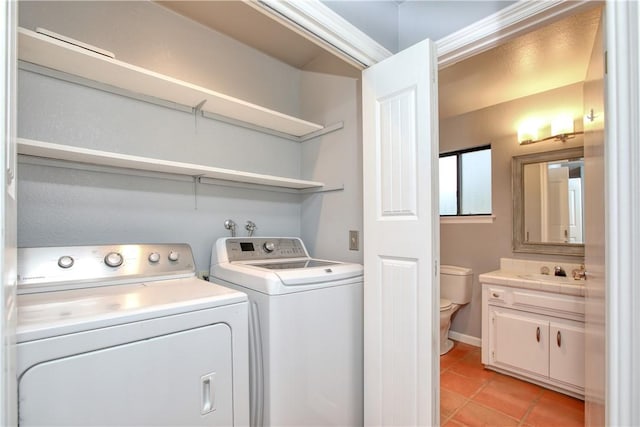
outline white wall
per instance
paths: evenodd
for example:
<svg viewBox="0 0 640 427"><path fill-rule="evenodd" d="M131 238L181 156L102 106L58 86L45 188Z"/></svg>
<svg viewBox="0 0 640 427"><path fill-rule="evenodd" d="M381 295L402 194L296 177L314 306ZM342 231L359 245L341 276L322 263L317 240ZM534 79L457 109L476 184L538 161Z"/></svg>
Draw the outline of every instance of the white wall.
<svg viewBox="0 0 640 427"><path fill-rule="evenodd" d="M306 179L317 180L332 185L344 185L344 190L316 195L306 196L302 204L302 237L315 257L362 263L362 156L361 131L359 115L359 81L348 78L307 72L303 74L302 85L303 110L305 115L320 122L329 124L344 121L345 125L343 129L304 143L302 150L302 165L303 175ZM360 250L351 252L348 248L348 230L357 230L360 235Z"/></svg>
<svg viewBox="0 0 640 427"><path fill-rule="evenodd" d="M242 227L249 218L258 225L257 235L300 235L300 196L288 194L204 185L168 179L137 177L84 170L76 170L21 164L19 169L18 246L33 246L141 242L184 242L192 244L198 270L208 270L211 245L217 237L229 235L222 225L225 218L232 218ZM19 76L18 135L27 138L117 152L297 178L301 175L301 146L297 143L203 118L197 119L191 114L21 70ZM301 72L219 34L192 23L150 2L104 2L40 3L22 2L20 6L21 24L30 28L41 26L114 51L118 58L151 68L202 84L214 83L211 88L298 115Z"/></svg>
<svg viewBox="0 0 640 427"><path fill-rule="evenodd" d="M18 246L45 246L118 243L186 242L192 245L198 270L208 270L211 246L216 238L228 235L222 224L226 218L231 218L242 225L249 218L258 224L258 235L298 235L300 227L300 200L296 195L204 185L194 186L193 182L151 178L20 164L18 178ZM200 119L196 129L193 115L23 71L19 74L19 136L52 142L138 155L293 176L298 176L300 152L296 143L269 137L210 120Z"/></svg>
<svg viewBox="0 0 640 427"><path fill-rule="evenodd" d="M361 230L361 161L359 155L356 80L302 72L222 35L183 18L151 2L21 2L21 25L31 29L41 26L115 52L117 58L294 115L328 124L345 120L345 129L303 144L199 117L194 115L22 70L19 76L19 136L56 143L281 176L345 183L345 192L306 196L205 185L172 179L121 175L93 170L75 170L21 163L19 171L18 246L53 246L60 245L139 242L185 242L192 245L198 270L208 270L211 244L219 237L229 235L222 225L228 217L238 222L241 235L245 221L250 219L258 225L256 235L301 235L309 244L313 255L361 262L360 252L347 252L346 229Z"/></svg>
<svg viewBox="0 0 640 427"><path fill-rule="evenodd" d="M536 111L543 111L547 109L572 111L582 106L582 82L562 88L504 103L466 114L446 119L440 122L440 151L445 152L489 144L492 148L492 209L495 216L495 222L491 224L441 224L441 264L453 264L472 268L474 272L474 288L471 303L462 309L455 315L451 329L457 332L479 338L481 337L481 289L477 275L499 269L499 258L504 257L551 260L567 260L575 263L577 258L526 254L516 254L512 252L512 208L511 165L512 157L525 154L554 150L582 145L583 139L579 136L565 143L551 141L523 146L518 145L516 132L517 127L515 122L511 133L496 132L496 129L505 129L505 126L493 126L506 117L525 117Z"/></svg>

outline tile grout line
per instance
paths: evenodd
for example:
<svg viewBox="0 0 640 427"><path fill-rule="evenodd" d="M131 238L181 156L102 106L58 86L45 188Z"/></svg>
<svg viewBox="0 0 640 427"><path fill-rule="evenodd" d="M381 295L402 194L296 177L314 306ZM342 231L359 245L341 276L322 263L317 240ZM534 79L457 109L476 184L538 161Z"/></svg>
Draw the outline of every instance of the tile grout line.
<svg viewBox="0 0 640 427"><path fill-rule="evenodd" d="M445 424L450 421L454 421L453 419L457 413L471 401L471 397L463 396L465 400L462 404L451 413L444 421L442 419L440 422L441 425ZM462 361L470 352L463 356L458 358L446 368L443 371L441 368L440 374L449 371L454 366ZM454 391L450 391L453 393L460 394ZM483 385L481 388L485 386ZM454 373L456 372L451 371ZM439 387L442 388L442 386Z"/></svg>
<svg viewBox="0 0 640 427"><path fill-rule="evenodd" d="M455 390L445 389L447 392L456 394L463 398L462 403L445 418L441 420L441 426L449 422L454 422L458 424L464 424L454 419L470 402L492 412L506 417L516 422L516 425L520 427L527 425L526 421L534 410L539 404L546 391L542 386L537 395L530 402L525 412L519 419L500 410L489 406L474 400L482 392L502 376L509 376L496 372L495 375L484 380L477 390L468 396L461 394ZM446 368L440 370L440 374L448 371L452 374L465 378L475 378L458 372L453 369L465 361L469 361L473 357L477 357L475 349L470 349L451 361ZM441 384L440 388L443 389Z"/></svg>
<svg viewBox="0 0 640 427"><path fill-rule="evenodd" d="M441 419L441 425L454 419L455 415L470 402L490 411L498 413L513 420L518 423L517 426L523 426L524 420L532 410L535 405L539 400L542 394L542 393L533 400L522 418L518 419L495 408L490 407L474 400L474 398L478 395L496 379L494 378L485 380L483 383L474 393L467 397L465 395L465 402L456 409L443 421ZM456 365L466 359L470 359L473 352L472 350L452 363L440 373L451 370ZM452 371L452 373L465 377L465 376ZM498 373L494 373L497 375L502 375Z"/></svg>
<svg viewBox="0 0 640 427"><path fill-rule="evenodd" d="M496 412L509 418L517 422L520 427L524 419L524 415L521 419L516 418L497 409L487 406L480 402L473 400L484 388L488 387L493 380L487 380L485 384L475 393L470 398L475 404L480 406L491 411ZM526 415L529 413L528 411L524 414ZM539 397L534 400L538 401Z"/></svg>
<svg viewBox="0 0 640 427"><path fill-rule="evenodd" d="M525 425L524 424L525 420L526 420L540 400L543 394L544 394L544 390L541 390L537 397L532 400L529 407L521 419L519 426Z"/></svg>
<svg viewBox="0 0 640 427"><path fill-rule="evenodd" d="M472 402L474 397L478 395L490 382L490 380L486 380L474 393L469 396L463 396L465 400L462 405L455 409L443 423L441 419L441 425L449 421L452 421L456 414L470 402ZM449 370L458 363L459 363L464 359L471 354L471 351L462 357L457 359L457 361L448 366L445 371ZM456 372L452 372L455 374L464 377L464 375L457 374ZM459 394L454 391L450 391L457 394ZM473 402L475 403L481 405L477 402ZM486 406L480 405L486 408Z"/></svg>

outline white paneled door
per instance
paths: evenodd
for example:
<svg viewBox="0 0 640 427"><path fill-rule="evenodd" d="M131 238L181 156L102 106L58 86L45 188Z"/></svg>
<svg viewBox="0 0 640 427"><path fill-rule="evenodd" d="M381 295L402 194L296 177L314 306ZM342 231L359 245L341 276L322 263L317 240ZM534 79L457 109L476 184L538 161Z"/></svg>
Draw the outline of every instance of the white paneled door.
<svg viewBox="0 0 640 427"><path fill-rule="evenodd" d="M367 426L438 425L439 379L439 310L435 309L439 296L438 264L439 260L437 79L436 49L431 41L426 40L367 69L363 73L364 266L365 272L364 301L364 419Z"/></svg>

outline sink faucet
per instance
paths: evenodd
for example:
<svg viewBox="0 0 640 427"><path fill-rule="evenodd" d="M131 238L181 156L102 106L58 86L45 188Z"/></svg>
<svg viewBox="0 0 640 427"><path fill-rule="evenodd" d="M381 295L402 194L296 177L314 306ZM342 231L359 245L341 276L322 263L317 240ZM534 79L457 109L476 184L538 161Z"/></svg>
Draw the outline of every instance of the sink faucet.
<svg viewBox="0 0 640 427"><path fill-rule="evenodd" d="M586 280L587 274L584 264L581 264L579 269L575 269L572 271L572 275L575 280Z"/></svg>
<svg viewBox="0 0 640 427"><path fill-rule="evenodd" d="M562 277L566 277L566 273L564 269L560 266L555 266L554 269L554 275L557 276Z"/></svg>

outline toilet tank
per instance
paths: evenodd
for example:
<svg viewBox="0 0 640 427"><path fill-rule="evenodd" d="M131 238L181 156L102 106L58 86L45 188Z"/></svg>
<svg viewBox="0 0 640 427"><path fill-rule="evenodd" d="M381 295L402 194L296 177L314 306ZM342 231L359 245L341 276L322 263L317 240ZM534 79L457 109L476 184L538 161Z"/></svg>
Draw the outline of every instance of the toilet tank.
<svg viewBox="0 0 640 427"><path fill-rule="evenodd" d="M441 265L440 274L440 298L449 300L455 304L468 304L471 300L472 294L473 272L470 268L450 265Z"/></svg>

